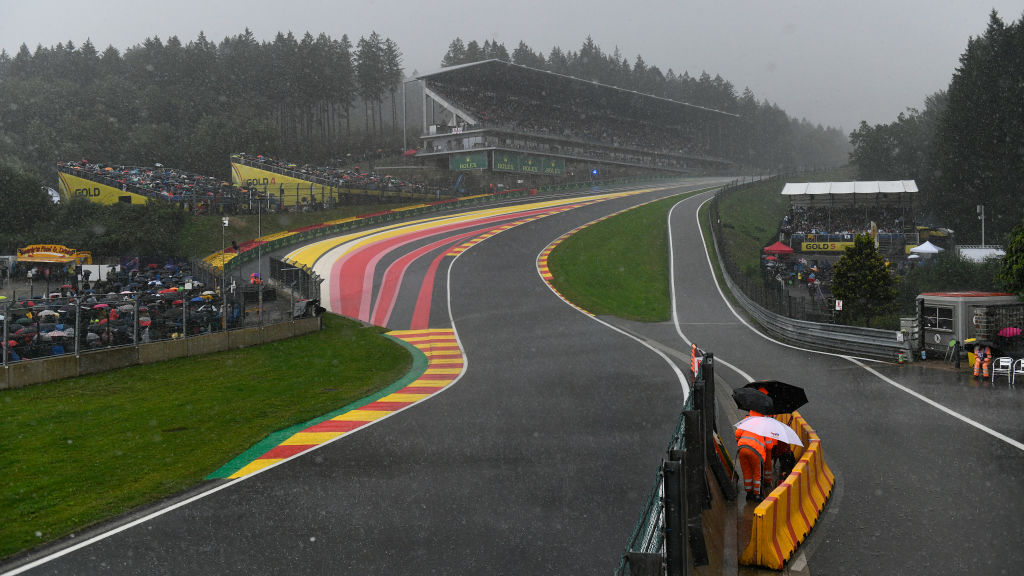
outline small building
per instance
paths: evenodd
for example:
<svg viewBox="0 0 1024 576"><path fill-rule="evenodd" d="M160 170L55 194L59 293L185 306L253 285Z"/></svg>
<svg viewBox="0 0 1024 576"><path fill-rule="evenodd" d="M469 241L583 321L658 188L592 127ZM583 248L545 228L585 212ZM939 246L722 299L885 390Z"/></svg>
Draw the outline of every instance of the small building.
<svg viewBox="0 0 1024 576"><path fill-rule="evenodd" d="M917 296L921 347L934 355L944 355L948 349L951 341L962 342L966 339L975 337L994 341L997 346L1016 347L1020 343L1009 340L1001 343L996 339L1004 328L1024 328L1024 305L1017 295L1009 293L969 292L943 292L923 293Z"/></svg>

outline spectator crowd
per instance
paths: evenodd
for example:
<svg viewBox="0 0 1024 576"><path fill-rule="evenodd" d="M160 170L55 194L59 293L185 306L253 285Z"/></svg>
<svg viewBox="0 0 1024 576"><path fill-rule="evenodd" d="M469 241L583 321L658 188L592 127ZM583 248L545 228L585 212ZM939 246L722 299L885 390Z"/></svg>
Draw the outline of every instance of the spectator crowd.
<svg viewBox="0 0 1024 576"><path fill-rule="evenodd" d="M425 187L422 183L409 181L372 171L362 171L359 166L346 168L305 164L300 165L270 156L259 154L237 153L232 156L232 160L253 167L334 188L413 193L420 194L425 193Z"/></svg>
<svg viewBox="0 0 1024 576"><path fill-rule="evenodd" d="M626 110L582 95L577 92L532 94L524 91L513 91L499 94L491 90L480 90L476 87L431 80L430 89L477 119L480 124L475 126L448 127L442 126L441 130L484 128L491 128L523 134L557 138L581 144L589 155L595 151L592 146L611 147L648 153L637 158L649 161L652 152L683 162L686 158L711 159L707 138L702 136L701 122L697 120L681 121L652 114L644 115L642 101Z"/></svg>
<svg viewBox="0 0 1024 576"><path fill-rule="evenodd" d="M235 187L230 183L214 177L200 175L177 169L167 168L158 163L152 167L143 167L93 163L83 159L78 161L58 162L57 167L59 171L147 197L170 201L188 203L194 213L206 213L215 204L237 205L248 202L249 191Z"/></svg>
<svg viewBox="0 0 1024 576"><path fill-rule="evenodd" d="M92 279L87 269L80 278L72 273L63 284L53 283L51 293L20 297L2 302L3 351L6 363L55 355L76 353L76 343L79 351L171 339L207 333L221 329L222 298L217 286L206 287L187 269L171 263L162 266L150 264L143 268L127 271L125 266L110 269L106 278ZM229 302L227 324L230 329L238 325L241 308ZM31 292L39 292L43 283L29 284ZM25 272L26 278L31 279L32 269Z"/></svg>
<svg viewBox="0 0 1024 576"><path fill-rule="evenodd" d="M902 210L895 208L882 206L848 207L838 208L793 206L780 222L780 231L798 241L808 237L823 235L835 240L852 241L855 235L871 231L872 222L877 226L879 235L904 235L908 224ZM913 227L913 218L909 224Z"/></svg>

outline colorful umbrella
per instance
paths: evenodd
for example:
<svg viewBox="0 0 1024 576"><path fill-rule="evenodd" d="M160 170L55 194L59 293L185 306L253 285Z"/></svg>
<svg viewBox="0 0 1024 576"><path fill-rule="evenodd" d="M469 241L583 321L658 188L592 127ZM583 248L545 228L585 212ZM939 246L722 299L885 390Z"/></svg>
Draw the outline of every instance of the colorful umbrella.
<svg viewBox="0 0 1024 576"><path fill-rule="evenodd" d="M1005 327L999 331L998 335L1002 337L1013 337L1020 336L1022 332L1020 328L1014 327Z"/></svg>

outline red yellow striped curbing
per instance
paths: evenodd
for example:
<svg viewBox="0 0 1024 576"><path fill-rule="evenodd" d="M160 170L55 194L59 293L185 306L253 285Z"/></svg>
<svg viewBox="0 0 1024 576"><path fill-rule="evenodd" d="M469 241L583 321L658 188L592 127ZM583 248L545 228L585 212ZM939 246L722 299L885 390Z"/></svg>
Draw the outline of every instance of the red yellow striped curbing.
<svg viewBox="0 0 1024 576"><path fill-rule="evenodd" d="M452 329L426 329L392 331L387 334L414 346L427 357L427 366L425 372L404 387L373 402L310 426L295 433L233 473L227 478L240 478L356 430L429 397L452 383L462 372L465 363L462 351Z"/></svg>

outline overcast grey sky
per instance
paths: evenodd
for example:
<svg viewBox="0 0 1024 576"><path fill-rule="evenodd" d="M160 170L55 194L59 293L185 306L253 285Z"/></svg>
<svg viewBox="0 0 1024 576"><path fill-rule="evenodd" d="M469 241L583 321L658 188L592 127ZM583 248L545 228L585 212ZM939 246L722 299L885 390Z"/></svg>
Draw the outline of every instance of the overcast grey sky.
<svg viewBox="0 0 1024 576"><path fill-rule="evenodd" d="M202 30L215 43L249 26L258 39L270 41L278 31L325 33L337 38L346 33L354 41L375 31L396 41L403 52L407 73L434 71L452 39L501 41L511 52L521 40L546 55L553 46L576 51L589 34L605 53L617 48L632 64L637 55L664 71L719 74L741 90L749 86L759 98L775 102L791 116L852 131L863 119L872 124L890 122L908 107L922 108L925 96L946 88L970 37L983 34L993 7L1006 22L1019 20L1024 12L1021 0L749 0L657 0L630 2L602 0L480 0L454 3L417 0L274 0L221 1L217 0L124 0L94 1L0 0L0 47L13 55L22 44L50 46L70 40L79 45L88 38L100 51L110 44L122 51L148 37L177 35L185 44Z"/></svg>

